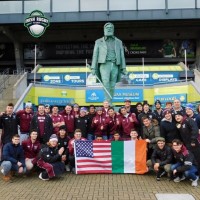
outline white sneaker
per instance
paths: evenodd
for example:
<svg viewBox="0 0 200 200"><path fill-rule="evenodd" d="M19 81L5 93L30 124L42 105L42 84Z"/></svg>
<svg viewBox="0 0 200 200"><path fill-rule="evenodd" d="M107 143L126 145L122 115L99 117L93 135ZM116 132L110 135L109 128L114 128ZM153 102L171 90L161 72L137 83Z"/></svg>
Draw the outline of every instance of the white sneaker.
<svg viewBox="0 0 200 200"><path fill-rule="evenodd" d="M198 180L199 178L197 176L196 180L193 180L191 185L194 187L197 187L198 185Z"/></svg>
<svg viewBox="0 0 200 200"><path fill-rule="evenodd" d="M1 173L4 174L4 170L2 166L0 168Z"/></svg>
<svg viewBox="0 0 200 200"><path fill-rule="evenodd" d="M181 176L180 181L182 181L186 179L186 178L183 174L182 177Z"/></svg>
<svg viewBox="0 0 200 200"><path fill-rule="evenodd" d="M180 177L177 177L172 181L176 182L180 182L181 181Z"/></svg>
<svg viewBox="0 0 200 200"><path fill-rule="evenodd" d="M40 173L39 176L40 179L46 181L50 180L48 179L50 178L45 179L42 177L42 173Z"/></svg>

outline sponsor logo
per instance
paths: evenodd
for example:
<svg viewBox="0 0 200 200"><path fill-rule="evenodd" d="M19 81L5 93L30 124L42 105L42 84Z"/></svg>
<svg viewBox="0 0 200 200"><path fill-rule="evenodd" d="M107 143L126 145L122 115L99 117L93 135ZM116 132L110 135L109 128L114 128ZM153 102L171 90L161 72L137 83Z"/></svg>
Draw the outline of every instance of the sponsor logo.
<svg viewBox="0 0 200 200"><path fill-rule="evenodd" d="M99 98L95 92L92 92L90 96L89 95L88 99L94 101L99 99Z"/></svg>
<svg viewBox="0 0 200 200"><path fill-rule="evenodd" d="M33 10L35 11L32 11L30 15L25 20L24 25L28 30L29 32L32 36L37 38L43 35L46 29L49 26L50 22L49 24L49 19L46 18L42 12L38 10Z"/></svg>

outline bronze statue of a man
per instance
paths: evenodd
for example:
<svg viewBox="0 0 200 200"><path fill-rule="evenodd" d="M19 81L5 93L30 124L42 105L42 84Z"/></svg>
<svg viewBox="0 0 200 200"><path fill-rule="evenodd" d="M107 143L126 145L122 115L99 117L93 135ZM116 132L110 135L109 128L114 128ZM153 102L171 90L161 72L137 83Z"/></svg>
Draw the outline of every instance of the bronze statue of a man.
<svg viewBox="0 0 200 200"><path fill-rule="evenodd" d="M92 64L91 68L93 76L94 75L96 75L98 80L101 81L104 87L105 100L108 100L111 104L114 93L115 86L115 84L121 80L121 74L127 75L124 53L124 49L121 40L114 36L114 26L113 24L109 22L104 25L104 37L100 38L101 39L96 40L93 53Z"/></svg>

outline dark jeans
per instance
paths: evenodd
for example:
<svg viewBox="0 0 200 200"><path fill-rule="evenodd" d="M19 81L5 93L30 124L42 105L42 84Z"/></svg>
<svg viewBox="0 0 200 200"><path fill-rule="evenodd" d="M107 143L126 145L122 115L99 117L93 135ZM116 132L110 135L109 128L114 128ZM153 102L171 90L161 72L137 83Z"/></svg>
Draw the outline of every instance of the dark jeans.
<svg viewBox="0 0 200 200"><path fill-rule="evenodd" d="M190 169L184 172L185 177L189 179L196 180L197 177L196 174L198 171L196 166L193 165L189 168ZM179 167L183 165L183 164L179 162L171 165L171 169L173 172L173 170L178 168Z"/></svg>

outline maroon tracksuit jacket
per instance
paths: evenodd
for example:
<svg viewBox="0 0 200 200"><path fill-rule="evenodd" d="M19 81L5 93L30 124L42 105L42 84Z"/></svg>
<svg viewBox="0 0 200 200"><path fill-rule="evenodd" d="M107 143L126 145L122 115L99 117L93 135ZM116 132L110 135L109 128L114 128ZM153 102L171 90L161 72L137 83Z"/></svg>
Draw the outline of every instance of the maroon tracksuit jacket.
<svg viewBox="0 0 200 200"><path fill-rule="evenodd" d="M19 120L20 127L20 131L22 132L29 133L30 131L30 124L33 117L33 112L28 113L24 110L19 110L16 114Z"/></svg>
<svg viewBox="0 0 200 200"><path fill-rule="evenodd" d="M121 115L120 118L120 124L123 136L124 135L128 135L129 137L131 130L131 129L135 129L136 127L139 123L137 119L135 114L134 113L130 113L126 116ZM131 118L134 121L132 122L131 123Z"/></svg>
<svg viewBox="0 0 200 200"><path fill-rule="evenodd" d="M119 131L119 129L120 125L118 124L119 123L119 115L118 117L115 113L114 117L110 117L110 116L106 118L106 123L105 121L104 129L107 130L108 134L112 135L115 133L113 132ZM118 122L117 124L117 120Z"/></svg>
<svg viewBox="0 0 200 200"><path fill-rule="evenodd" d="M37 160L37 157L39 152L41 148L41 146L39 142L39 141L36 140L35 144L34 142L33 144L30 138L29 139L22 142L22 146L24 151L25 158L33 159L32 163L35 164L36 164Z"/></svg>
<svg viewBox="0 0 200 200"><path fill-rule="evenodd" d="M92 125L91 126L94 131L95 135L106 135L107 133L105 129L104 128L105 128L104 123L105 125L106 118L102 115L98 115L98 114L93 118L92 123ZM103 131L101 128L103 126Z"/></svg>
<svg viewBox="0 0 200 200"><path fill-rule="evenodd" d="M60 113L61 115L64 119L65 124L67 128L67 132L69 133L73 133L75 129L75 118L73 112L69 113L71 114L66 113L65 109L64 111L63 111Z"/></svg>

